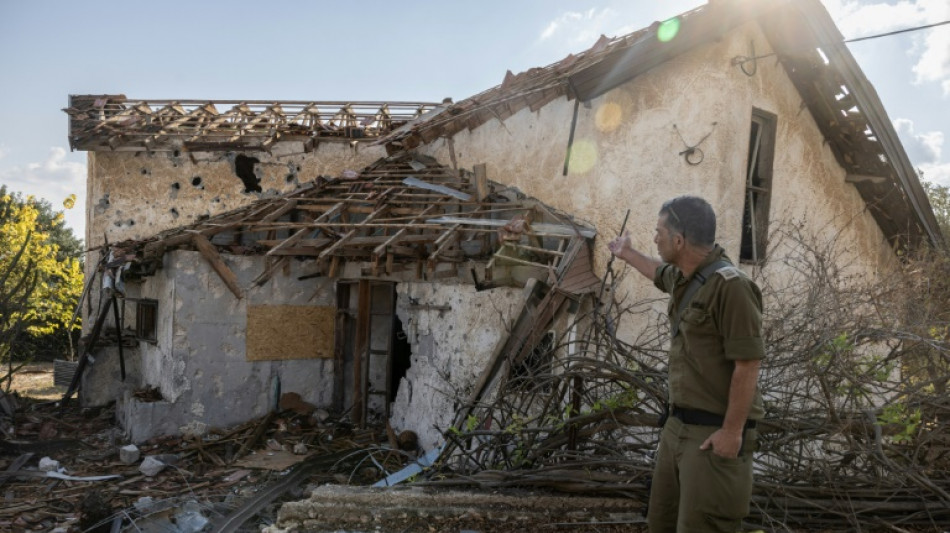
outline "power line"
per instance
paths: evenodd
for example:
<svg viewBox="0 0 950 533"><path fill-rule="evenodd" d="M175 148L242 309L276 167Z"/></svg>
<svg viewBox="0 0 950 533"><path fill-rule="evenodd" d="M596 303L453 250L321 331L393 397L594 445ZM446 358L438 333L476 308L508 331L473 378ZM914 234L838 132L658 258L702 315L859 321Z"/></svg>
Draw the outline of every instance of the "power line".
<svg viewBox="0 0 950 533"><path fill-rule="evenodd" d="M939 22L927 25L897 30L885 33L844 40L845 43L850 43L873 39L883 37L904 33L932 28L943 25L950 24L950 20Z"/></svg>
<svg viewBox="0 0 950 533"><path fill-rule="evenodd" d="M946 20L941 22L898 30L885 33L856 38L839 41L842 43L850 43L874 39L904 33L927 29L943 25L950 24L950 20ZM747 62L779 55L779 51L751 57L741 56L734 57L731 64L743 66ZM810 44L807 48L811 48ZM751 75L747 71L746 74Z"/></svg>

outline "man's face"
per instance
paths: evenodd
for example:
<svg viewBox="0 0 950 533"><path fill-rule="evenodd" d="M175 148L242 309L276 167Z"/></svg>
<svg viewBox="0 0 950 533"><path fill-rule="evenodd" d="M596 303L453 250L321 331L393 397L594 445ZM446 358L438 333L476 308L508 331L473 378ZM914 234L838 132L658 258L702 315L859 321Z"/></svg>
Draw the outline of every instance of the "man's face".
<svg viewBox="0 0 950 533"><path fill-rule="evenodd" d="M658 217L654 241L657 247L658 252L662 261L669 263L674 263L677 253L675 242L675 238L676 234L669 230L666 219L668 215L664 213Z"/></svg>

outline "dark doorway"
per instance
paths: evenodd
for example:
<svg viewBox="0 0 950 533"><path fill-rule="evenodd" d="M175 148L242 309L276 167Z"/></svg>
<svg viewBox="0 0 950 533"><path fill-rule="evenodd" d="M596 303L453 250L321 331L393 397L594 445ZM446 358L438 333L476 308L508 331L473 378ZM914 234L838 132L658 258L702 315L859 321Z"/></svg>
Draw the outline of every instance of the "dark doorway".
<svg viewBox="0 0 950 533"><path fill-rule="evenodd" d="M389 401L391 403L395 401L400 382L405 376L411 365L411 347L401 321L398 316L394 316L390 382L389 390L390 394Z"/></svg>

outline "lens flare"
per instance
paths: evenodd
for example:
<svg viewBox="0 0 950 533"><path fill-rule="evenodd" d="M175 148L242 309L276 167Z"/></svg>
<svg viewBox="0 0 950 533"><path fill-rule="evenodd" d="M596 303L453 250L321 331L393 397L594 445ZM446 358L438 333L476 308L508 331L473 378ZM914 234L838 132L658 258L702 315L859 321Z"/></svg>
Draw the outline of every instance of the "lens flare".
<svg viewBox="0 0 950 533"><path fill-rule="evenodd" d="M657 37L660 42L668 42L675 38L680 29L680 21L678 17L674 17L661 23L657 31Z"/></svg>
<svg viewBox="0 0 950 533"><path fill-rule="evenodd" d="M597 158L597 151L595 146L590 140L576 140L572 146L570 154L570 172L573 174L584 174L591 170L596 162Z"/></svg>
<svg viewBox="0 0 950 533"><path fill-rule="evenodd" d="M623 118L622 108L619 104L612 102L608 102L599 107L595 115L595 125L602 133L610 133L619 127Z"/></svg>

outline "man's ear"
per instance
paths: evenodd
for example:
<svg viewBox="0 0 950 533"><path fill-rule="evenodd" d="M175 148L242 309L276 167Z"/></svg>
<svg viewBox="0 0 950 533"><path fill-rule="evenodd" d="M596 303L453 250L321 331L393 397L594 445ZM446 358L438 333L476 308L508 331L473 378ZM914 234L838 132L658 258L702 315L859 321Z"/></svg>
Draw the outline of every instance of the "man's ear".
<svg viewBox="0 0 950 533"><path fill-rule="evenodd" d="M686 242L684 236L680 233L673 233L673 243L674 247L678 249L685 246Z"/></svg>

